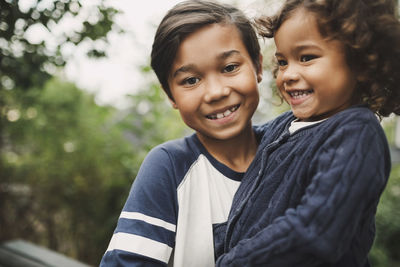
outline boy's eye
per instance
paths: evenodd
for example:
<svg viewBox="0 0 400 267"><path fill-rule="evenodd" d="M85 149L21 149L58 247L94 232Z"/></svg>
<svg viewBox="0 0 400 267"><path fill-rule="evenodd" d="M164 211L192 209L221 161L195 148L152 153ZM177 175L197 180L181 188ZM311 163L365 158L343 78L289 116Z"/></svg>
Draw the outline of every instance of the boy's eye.
<svg viewBox="0 0 400 267"><path fill-rule="evenodd" d="M238 65L234 64L229 64L231 65L227 65L223 70L224 73L232 72L237 69Z"/></svg>
<svg viewBox="0 0 400 267"><path fill-rule="evenodd" d="M318 56L312 55L303 55L300 57L300 61L302 62L306 62L314 59Z"/></svg>
<svg viewBox="0 0 400 267"><path fill-rule="evenodd" d="M198 84L199 78L194 77L190 77L183 80L183 82L184 85L195 85L197 82Z"/></svg>

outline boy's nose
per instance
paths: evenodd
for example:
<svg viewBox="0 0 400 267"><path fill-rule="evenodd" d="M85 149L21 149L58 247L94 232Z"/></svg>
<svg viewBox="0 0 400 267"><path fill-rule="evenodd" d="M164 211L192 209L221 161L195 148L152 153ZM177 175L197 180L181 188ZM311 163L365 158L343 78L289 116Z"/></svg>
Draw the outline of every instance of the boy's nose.
<svg viewBox="0 0 400 267"><path fill-rule="evenodd" d="M204 101L208 103L215 101L216 101L229 95L231 91L231 90L230 86L225 85L219 81L213 81L215 82L210 82L206 84L205 92L204 97Z"/></svg>

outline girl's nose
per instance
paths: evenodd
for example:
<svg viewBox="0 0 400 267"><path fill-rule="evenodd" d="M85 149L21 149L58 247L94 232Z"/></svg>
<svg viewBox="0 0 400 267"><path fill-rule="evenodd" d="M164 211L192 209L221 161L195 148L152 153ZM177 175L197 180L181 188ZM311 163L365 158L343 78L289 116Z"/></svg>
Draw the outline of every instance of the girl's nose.
<svg viewBox="0 0 400 267"><path fill-rule="evenodd" d="M300 76L298 69L294 66L292 66L288 65L286 69L284 70L282 74L282 78L283 82L287 83L294 82L299 80Z"/></svg>

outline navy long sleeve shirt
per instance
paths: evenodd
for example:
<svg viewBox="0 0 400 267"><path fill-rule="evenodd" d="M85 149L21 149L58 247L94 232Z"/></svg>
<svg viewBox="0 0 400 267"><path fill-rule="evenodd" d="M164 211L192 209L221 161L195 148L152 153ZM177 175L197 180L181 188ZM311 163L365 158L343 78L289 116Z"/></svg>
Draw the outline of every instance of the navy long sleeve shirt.
<svg viewBox="0 0 400 267"><path fill-rule="evenodd" d="M217 261L217 266L369 266L367 255L372 245L375 233L375 213L380 196L386 184L390 171L390 157L386 137L375 115L367 108L358 106L347 109L318 124L308 126L290 134L287 128L295 118L291 112L285 113L269 123L254 161L243 179L234 199L228 221L223 254Z"/></svg>

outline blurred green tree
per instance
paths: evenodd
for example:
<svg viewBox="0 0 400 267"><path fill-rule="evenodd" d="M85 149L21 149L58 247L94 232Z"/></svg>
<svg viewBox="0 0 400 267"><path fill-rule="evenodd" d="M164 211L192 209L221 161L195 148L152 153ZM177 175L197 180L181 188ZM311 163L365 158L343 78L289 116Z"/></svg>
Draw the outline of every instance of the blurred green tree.
<svg viewBox="0 0 400 267"><path fill-rule="evenodd" d="M384 192L383 193L378 206L376 220L376 237L370 255L372 265L378 267L391 267L400 266L400 257L398 253L400 250L400 211L399 207L400 199L400 162L393 162L391 173L388 183ZM396 120L393 118L385 121L384 125L385 131L389 141L392 145L392 153L399 153L399 149L394 146Z"/></svg>
<svg viewBox="0 0 400 267"><path fill-rule="evenodd" d="M24 96L27 91L36 90L40 91L43 84L56 72L58 68L65 65L66 57L61 51L67 47L72 48L83 42L87 42L91 48L88 51L89 56L99 57L105 55L104 51L98 50L95 42L107 42L107 34L114 28L113 18L118 11L104 5L103 0L100 0L96 6L84 9L80 1L76 0L63 0L45 1L41 0L31 1L1 0L0 5L0 151L7 146L3 130L8 127L7 115L12 115L16 107L29 106L38 94L34 92L30 93L30 99ZM52 36L51 40L46 40L46 34ZM0 171L2 167L2 159L0 155ZM73 27L69 24L71 20L75 22Z"/></svg>
<svg viewBox="0 0 400 267"><path fill-rule="evenodd" d="M73 239L82 232L82 228L90 226L78 222L89 217L79 215L95 213L91 220L99 219L97 209L89 209L88 205L103 208L101 201L92 200L82 205L73 206L101 187L94 182L101 172L105 176L114 172L113 182L108 192L123 179L126 179L129 168L125 167L120 170L124 175L116 173L104 164L97 168L98 164L104 163L105 159L119 161L122 157L111 153L126 153L116 150L110 150L97 156L96 160L90 161L99 145L112 146L114 140L108 140L107 145L100 135L92 136L91 125L100 129L100 121L105 118L110 111L106 109L102 110L86 99L88 107L84 107L81 93L69 85L53 82L49 84L43 89L44 84L61 68L65 65L67 58L61 51L67 47L74 49L81 42L89 43L88 56L100 57L105 55L104 51L98 50L97 42L107 43L107 33L115 29L113 19L118 10L105 6L102 0L98 1L96 5L86 9L78 0L45 1L41 0L31 1L1 0L0 5L0 241L16 237L29 239L47 245L51 248L69 252L79 257L81 247L72 244L67 239ZM83 238L94 242L81 242L83 246L88 246L81 253L89 252L87 257L93 254L90 250L98 250L96 239L101 238L101 233L96 232ZM61 226L69 229L72 234L63 236ZM80 185L69 180L82 176ZM58 86L67 91L53 91L49 89ZM114 198L118 195L105 195L104 198ZM69 225L63 222L64 218L68 218ZM83 135L79 136L76 131L81 131ZM87 152L81 154L74 150ZM74 28L69 23L72 19ZM90 140L84 143L85 138Z"/></svg>
<svg viewBox="0 0 400 267"><path fill-rule="evenodd" d="M0 216L1 220L0 235L1 239L23 238L59 251L89 263L94 263L104 251L109 238L107 235L114 225L112 218L118 215L129 189L136 168L133 156L133 148L123 136L123 129L114 122L115 108L96 106L93 96L88 95L71 84L52 79L48 81L34 103L26 109L13 109L17 115L7 127L7 147L3 148L4 169L1 187Z"/></svg>
<svg viewBox="0 0 400 267"><path fill-rule="evenodd" d="M400 265L400 258L398 252L400 249L400 212L399 208L400 198L400 165L398 164L393 167L390 179L389 179L387 187L383 194L378 208L376 220L377 228L377 233L375 242L370 254L373 267L374 266L381 267L394 267Z"/></svg>
<svg viewBox="0 0 400 267"><path fill-rule="evenodd" d="M46 1L36 0L33 5L27 6L20 4L29 1L1 0L0 5L0 67L0 90L13 89L24 91L43 84L51 75L54 68L65 64L65 58L61 52L62 48L70 45L74 46L85 40L100 40L107 41L106 37L114 25L113 19L118 10L105 6L102 0L94 9L86 10L85 15L81 15L82 4L77 0ZM96 48L93 42L91 42L92 49L87 52L92 56L103 56L104 52ZM45 37L46 33L52 34L51 45ZM67 20L78 22L78 26L72 27ZM41 38L34 40L31 35L44 35Z"/></svg>

